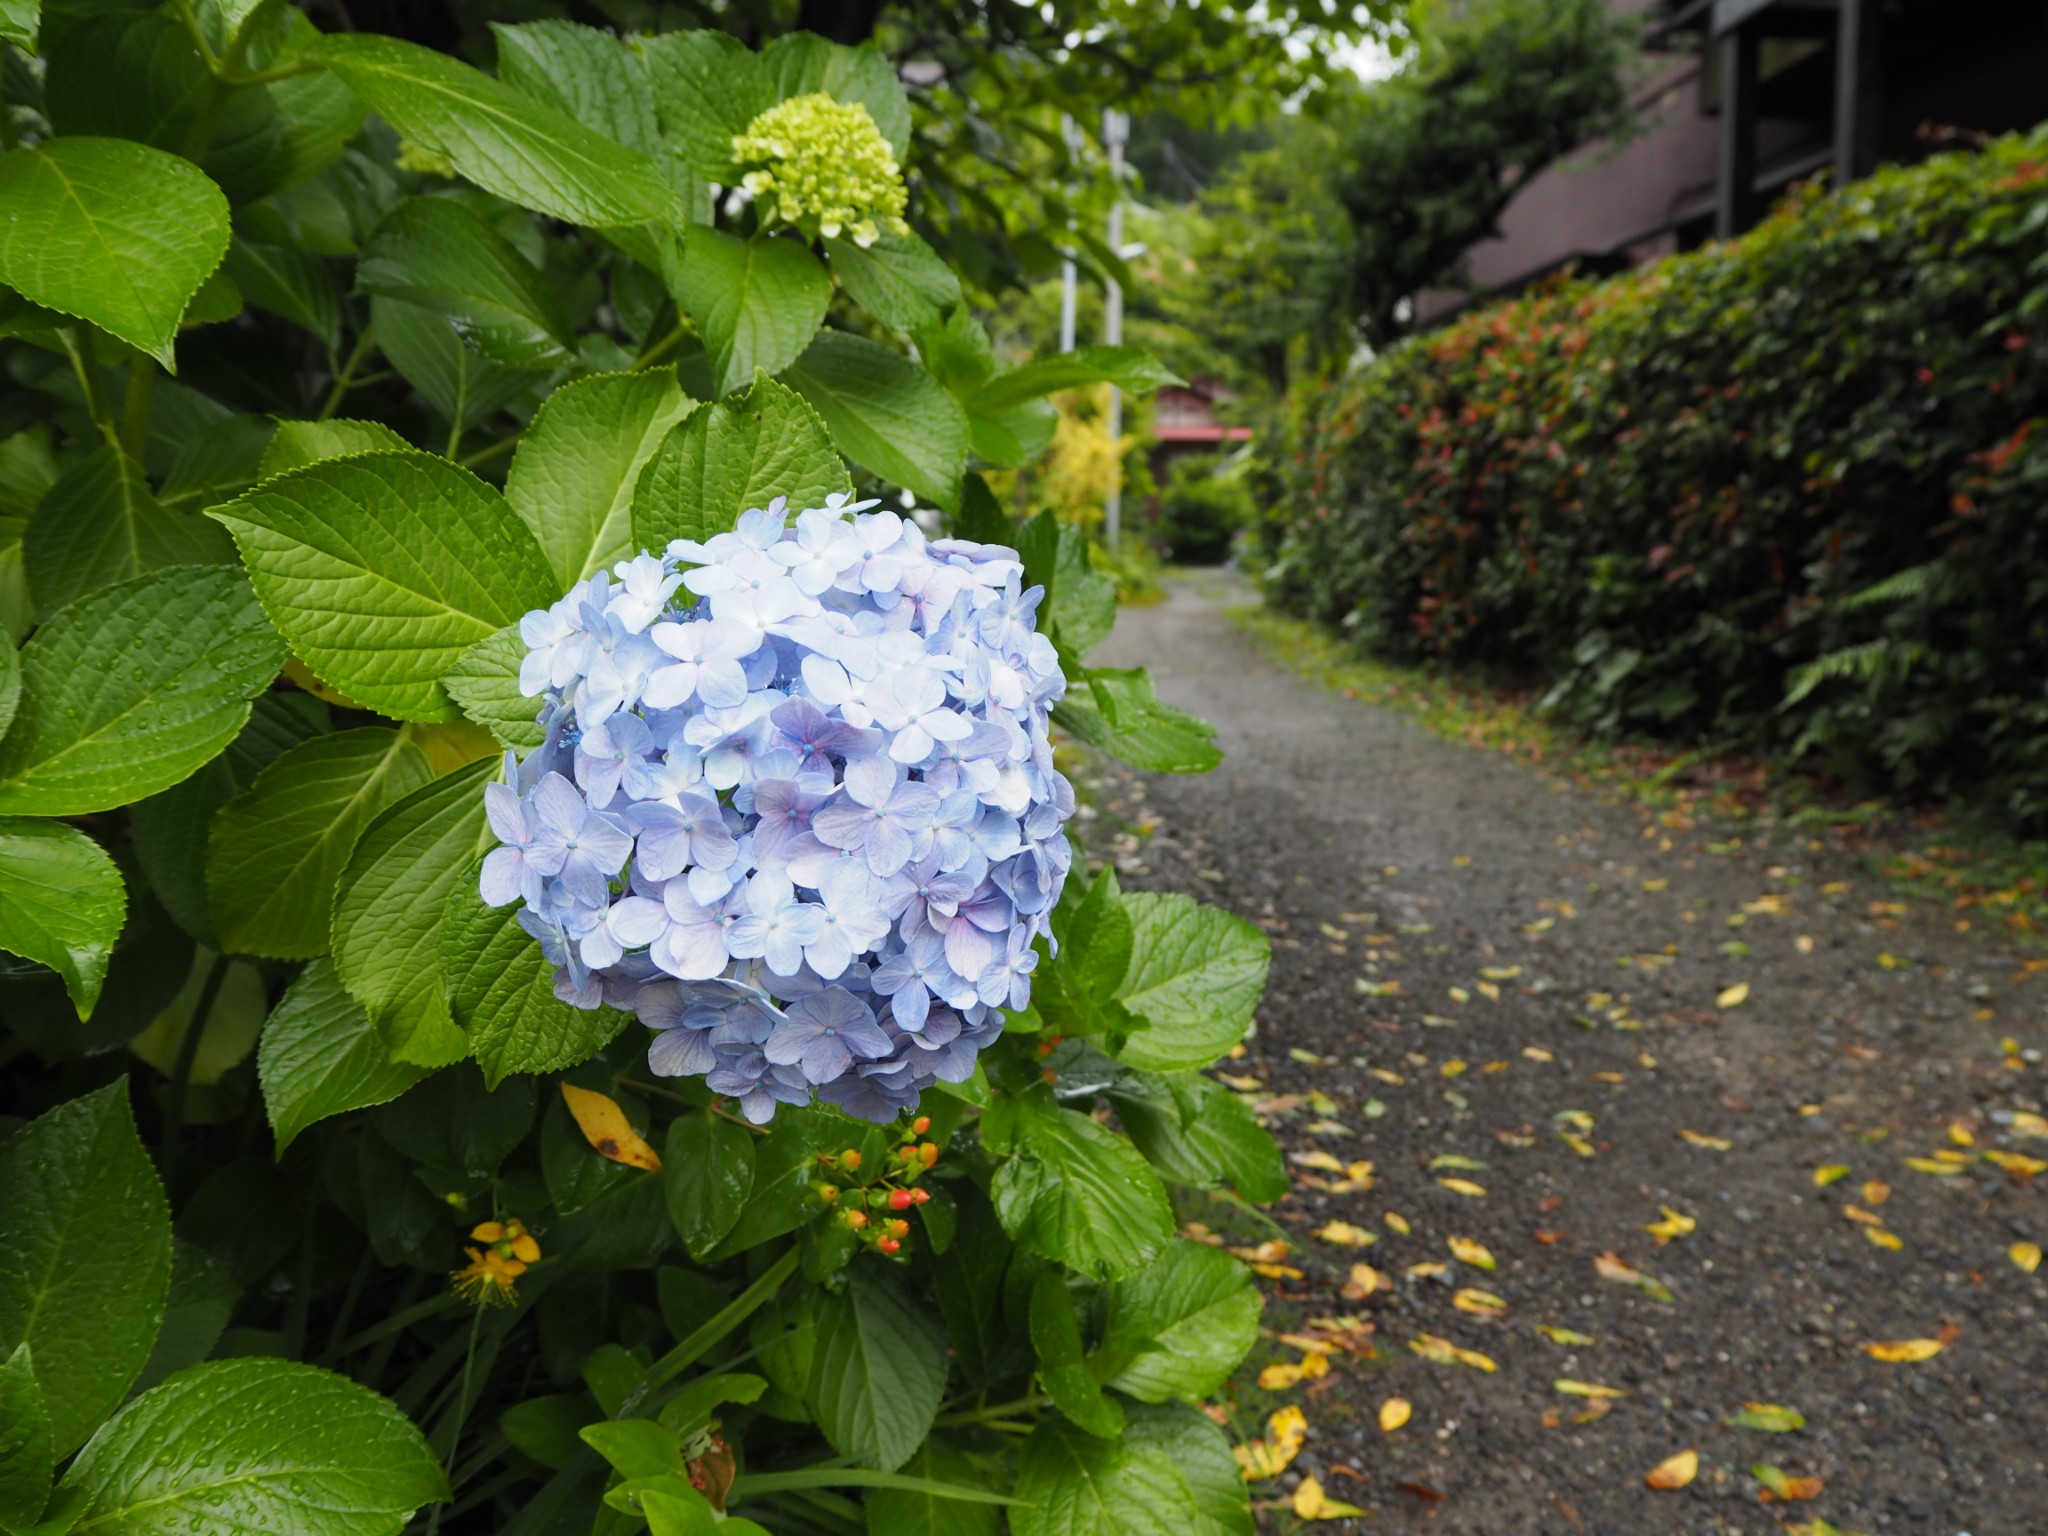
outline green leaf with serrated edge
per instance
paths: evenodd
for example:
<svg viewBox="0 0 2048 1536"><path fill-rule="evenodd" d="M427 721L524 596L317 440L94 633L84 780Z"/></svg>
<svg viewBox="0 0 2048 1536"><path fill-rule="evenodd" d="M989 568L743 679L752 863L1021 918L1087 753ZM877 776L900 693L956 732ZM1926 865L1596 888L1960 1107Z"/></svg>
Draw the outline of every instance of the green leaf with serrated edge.
<svg viewBox="0 0 2048 1536"><path fill-rule="evenodd" d="M740 1219L705 1259L710 1262L721 1260L792 1231L822 1214L828 1208L815 1191L818 1175L817 1154L838 1152L860 1141L868 1126L821 1106L778 1109L772 1134L756 1141L752 1191Z"/></svg>
<svg viewBox="0 0 2048 1536"><path fill-rule="evenodd" d="M1009 1513L1013 1536L1185 1536L1199 1515L1194 1496L1168 1456L1154 1449L1130 1447L1125 1441L1097 1439L1059 1416L1042 1419L1021 1449L1013 1495L1019 1502Z"/></svg>
<svg viewBox="0 0 2048 1536"><path fill-rule="evenodd" d="M542 699L521 693L518 676L528 648L514 623L466 650L442 679L442 684L466 718L488 729L501 744L525 753L543 744L546 734L538 721Z"/></svg>
<svg viewBox="0 0 2048 1536"><path fill-rule="evenodd" d="M339 346L342 317L341 296L329 262L311 251L260 242L238 235L232 241L221 269L237 286L250 306L281 317L314 335L331 353Z"/></svg>
<svg viewBox="0 0 2048 1536"><path fill-rule="evenodd" d="M5 735L13 720L19 703L21 688L21 666L19 654L12 640L0 632L0 737Z"/></svg>
<svg viewBox="0 0 2048 1536"><path fill-rule="evenodd" d="M759 58L777 99L821 92L840 102L864 105L900 161L909 149L911 117L909 100L892 61L870 42L852 48L807 32L790 32L774 39L764 47Z"/></svg>
<svg viewBox="0 0 2048 1536"><path fill-rule="evenodd" d="M836 237L823 242L833 271L851 298L872 316L897 329L907 331L938 323L944 310L961 302L960 282L950 267L918 236L885 235L866 249L846 237Z"/></svg>
<svg viewBox="0 0 2048 1536"><path fill-rule="evenodd" d="M962 402L972 398L994 372L997 364L988 333L973 316L971 307L963 303L950 310L941 324L917 328L913 337L925 366Z"/></svg>
<svg viewBox="0 0 2048 1536"><path fill-rule="evenodd" d="M321 461L383 450L411 451L412 445L391 428L379 422L342 419L315 421L286 420L278 422L257 470L258 481Z"/></svg>
<svg viewBox="0 0 2048 1536"><path fill-rule="evenodd" d="M536 369L566 364L574 358L575 333L559 298L522 254L486 222L450 197L412 197L399 202L385 215L359 253L356 270L357 292L407 302L440 314L482 355L510 367Z"/></svg>
<svg viewBox="0 0 2048 1536"><path fill-rule="evenodd" d="M171 1277L164 1313L150 1356L130 1390L135 1393L144 1391L177 1372L210 1356L243 1293L230 1274L198 1245L174 1235Z"/></svg>
<svg viewBox="0 0 2048 1536"><path fill-rule="evenodd" d="M50 1421L33 1368L30 1345L23 1341L0 1364L0 1529L17 1530L36 1524L45 1509L52 1484L55 1462Z"/></svg>
<svg viewBox="0 0 2048 1536"><path fill-rule="evenodd" d="M779 494L796 510L821 504L832 492L849 493L852 487L843 464L818 416L791 389L759 376L744 397L719 401L672 429L642 471L633 497L632 520L634 547L659 554L674 539L703 540L734 527L743 511L765 506Z"/></svg>
<svg viewBox="0 0 2048 1536"><path fill-rule="evenodd" d="M1183 382L1142 348L1093 346L1024 364L989 380L970 398L969 407L987 414L997 414L1033 399L1064 390L1109 382L1131 394L1147 394L1160 387Z"/></svg>
<svg viewBox="0 0 2048 1536"><path fill-rule="evenodd" d="M438 940L440 922L451 892L469 874L490 843L483 807L483 787L499 772L497 760L484 758L425 786L383 811L358 840L341 877L333 909L331 936L335 970L348 993L363 1007L393 1060L425 1067L443 1066L467 1054L467 1039L455 1028L440 978Z"/></svg>
<svg viewBox="0 0 2048 1536"><path fill-rule="evenodd" d="M92 589L173 566L234 563L233 545L219 526L193 513L168 511L153 497L140 465L112 445L103 445L69 470L46 494L23 539L24 567L39 610L51 613Z"/></svg>
<svg viewBox="0 0 2048 1536"><path fill-rule="evenodd" d="M732 139L778 99L758 57L735 38L716 29L670 31L635 41L652 79L660 129L674 152L701 174L724 183L733 182Z"/></svg>
<svg viewBox="0 0 2048 1536"><path fill-rule="evenodd" d="M69 1455L120 1401L150 1353L165 1300L172 1261L169 1211L155 1170L137 1135L125 1078L49 1111L0 1143L0 1352L10 1355L24 1340L30 1345L57 1456Z"/></svg>
<svg viewBox="0 0 2048 1536"><path fill-rule="evenodd" d="M947 1376L947 1357L927 1317L909 1295L898 1271L880 1260L856 1259L847 1272L847 1284L837 1293L826 1292L817 1299L816 1339L805 1396L826 1438L839 1453L880 1471L895 1471L925 1439L937 1411Z"/></svg>
<svg viewBox="0 0 2048 1536"><path fill-rule="evenodd" d="M1004 1517L995 1505L970 1502L951 1496L950 1489L981 1490L987 1475L984 1469L956 1447L936 1437L927 1440L903 1467L902 1474L916 1478L921 1486L913 1488L875 1488L866 1492L863 1499L870 1536L1000 1536Z"/></svg>
<svg viewBox="0 0 2048 1536"><path fill-rule="evenodd" d="M491 23L500 79L529 96L552 105L611 140L659 161L662 151L652 86L641 57L626 41L596 28L562 20L544 20L517 24Z"/></svg>
<svg viewBox="0 0 2048 1536"><path fill-rule="evenodd" d="M17 45L26 53L35 54L40 13L40 0L0 0L0 42L11 42Z"/></svg>
<svg viewBox="0 0 2048 1536"><path fill-rule="evenodd" d="M554 373L511 368L485 358L464 342L453 324L440 314L417 305L381 297L371 299L371 328L387 360L440 417L467 430L491 419L517 399L538 394Z"/></svg>
<svg viewBox="0 0 2048 1536"><path fill-rule="evenodd" d="M324 958L312 962L294 981L266 1022L258 1052L258 1075L279 1158L301 1131L322 1119L393 1100L423 1078L430 1069L393 1062L363 1006L343 989L331 963Z"/></svg>
<svg viewBox="0 0 2048 1536"><path fill-rule="evenodd" d="M564 592L586 577L638 552L632 541L632 504L638 477L670 429L698 406L682 394L670 372L652 370L641 373L595 375L566 384L552 392L522 437L507 476L505 494L510 505L534 535L554 571L557 589Z"/></svg>
<svg viewBox="0 0 2048 1536"><path fill-rule="evenodd" d="M218 566L173 568L97 590L45 620L22 652L23 697L16 721L0 743L0 814L74 815L121 806L176 784L223 749L249 718L251 698L267 686L283 664L284 648L239 571Z"/></svg>
<svg viewBox="0 0 2048 1536"><path fill-rule="evenodd" d="M381 1138L413 1163L474 1180L489 1180L506 1157L526 1139L536 1118L537 1090L532 1077L514 1077L492 1091L474 1063L461 1063L431 1076L397 1100L373 1110L368 1119Z"/></svg>
<svg viewBox="0 0 2048 1536"><path fill-rule="evenodd" d="M1193 1403L1216 1393L1257 1341L1261 1299L1244 1266L1229 1255L1200 1243L1177 1238L1148 1269L1115 1282L1108 1290L1108 1318L1102 1348L1117 1369L1107 1383L1144 1402L1161 1402L1177 1397Z"/></svg>
<svg viewBox="0 0 2048 1536"><path fill-rule="evenodd" d="M1198 1409L1185 1403L1171 1402L1157 1405L1141 1404L1128 1408L1124 1442L1134 1450L1155 1452L1165 1457L1186 1482L1195 1500L1198 1512L1191 1536L1254 1536L1255 1528L1246 1485L1223 1430Z"/></svg>
<svg viewBox="0 0 2048 1536"><path fill-rule="evenodd" d="M1170 1181L1197 1188L1212 1189L1227 1185L1255 1203L1269 1203L1287 1192L1289 1185L1278 1144L1242 1100L1220 1084L1194 1073L1165 1077L1136 1072L1107 1091L1121 1124L1151 1165Z"/></svg>
<svg viewBox="0 0 2048 1536"><path fill-rule="evenodd" d="M304 1364L269 1357L218 1360L190 1368L134 1400L100 1429L63 1478L62 1487L90 1495L92 1515L82 1528L106 1536L150 1536L197 1527L251 1534L305 1531L309 1511L317 1511L320 1536L395 1536L419 1508L449 1496L442 1468L421 1433L389 1400L347 1378Z"/></svg>
<svg viewBox="0 0 2048 1536"><path fill-rule="evenodd" d="M801 240L789 236L746 240L709 228L691 230L680 258L666 275L680 305L695 322L711 360L718 395L740 389L758 370L776 374L797 359L819 330L832 290L826 270Z"/></svg>
<svg viewBox="0 0 2048 1536"><path fill-rule="evenodd" d="M30 818L0 817L0 949L50 967L60 975L81 1021L92 1015L126 911L126 896L120 872L103 847L82 832L61 823Z"/></svg>
<svg viewBox="0 0 2048 1536"><path fill-rule="evenodd" d="M1147 1026L1131 1035L1118 1056L1134 1066L1163 1070L1203 1067L1223 1055L1244 1036L1266 985L1271 943L1255 926L1221 909L1176 893L1138 893L1123 899L1134 928L1130 967L1118 995L1123 1007Z"/></svg>
<svg viewBox="0 0 2048 1536"><path fill-rule="evenodd" d="M841 452L868 469L948 510L957 505L969 444L968 418L959 404L931 374L900 354L850 333L826 330L817 334L802 356L783 373L784 381L801 393L824 420Z"/></svg>
<svg viewBox="0 0 2048 1536"><path fill-rule="evenodd" d="M1223 760L1214 743L1214 726L1158 701L1150 676L1141 669L1089 669L1069 680L1069 691L1053 713L1055 722L1075 737L1135 767L1158 772L1195 773L1210 771Z"/></svg>
<svg viewBox="0 0 2048 1536"><path fill-rule="evenodd" d="M588 227L666 219L674 198L651 160L582 126L570 117L443 53L389 37L352 33L325 37L317 56L400 135L448 159L463 177L513 204Z"/></svg>
<svg viewBox="0 0 2048 1536"><path fill-rule="evenodd" d="M468 648L559 595L538 545L498 493L463 469L428 453L381 452L315 463L271 479L211 513L232 531L261 601L296 652L323 680L356 700L401 719L448 720L458 714L437 681Z"/></svg>
<svg viewBox="0 0 2048 1536"><path fill-rule="evenodd" d="M594 1450L620 1475L630 1479L687 1473L676 1433L648 1419L608 1421L586 1425L579 1430L579 1437Z"/></svg>
<svg viewBox="0 0 2048 1536"><path fill-rule="evenodd" d="M1018 1103L1020 1133L994 1177L989 1192L1004 1227L1019 1245L1089 1276L1125 1277L1150 1263L1173 1237L1173 1216L1163 1187L1143 1157L1126 1140L1086 1116L1034 1094Z"/></svg>
<svg viewBox="0 0 2048 1536"><path fill-rule="evenodd" d="M219 264L229 241L229 207L219 188L188 160L126 140L81 137L46 140L41 146L0 154L0 204L9 210L0 232L0 282L48 309L86 320L174 369L172 342L188 301Z"/></svg>
<svg viewBox="0 0 2048 1536"><path fill-rule="evenodd" d="M482 904L473 868L451 887L438 942L442 976L454 1022L468 1035L472 1054L493 1088L509 1074L554 1072L583 1061L605 1045L624 1025L627 1016L607 1008L586 1011L563 1002L554 995L554 967L516 919L517 906L493 909Z"/></svg>
<svg viewBox="0 0 2048 1536"><path fill-rule="evenodd" d="M224 805L215 817L207 857L209 902L218 934L228 952L284 959L309 958L326 953L335 889L358 839L378 814L432 780L427 759L404 732L384 727L367 727L314 738L288 750L260 773L251 787Z"/></svg>
<svg viewBox="0 0 2048 1536"><path fill-rule="evenodd" d="M1029 1331L1038 1363L1038 1379L1057 1409L1090 1433L1109 1439L1121 1433L1124 1421L1119 1403L1105 1395L1089 1365L1079 1317L1065 1272L1051 1267L1039 1275L1030 1292Z"/></svg>
<svg viewBox="0 0 2048 1536"><path fill-rule="evenodd" d="M1070 914L1055 912L1055 925L1060 944L1057 955L1042 960L1034 976L1033 1003L1048 1024L1069 1036L1131 1030L1132 1022L1115 998L1129 965L1133 931L1113 869L1105 868Z"/></svg>
<svg viewBox="0 0 2048 1536"><path fill-rule="evenodd" d="M663 1156L664 1189L672 1221L691 1256L701 1261L731 1231L744 1210L753 1189L755 1157L753 1132L706 1111L680 1114L670 1124Z"/></svg>
<svg viewBox="0 0 2048 1536"><path fill-rule="evenodd" d="M1093 570L1089 549L1092 542L1080 528L1061 524L1055 562L1056 572L1043 615L1063 650L1078 657L1107 639L1115 623L1117 604L1116 580Z"/></svg>

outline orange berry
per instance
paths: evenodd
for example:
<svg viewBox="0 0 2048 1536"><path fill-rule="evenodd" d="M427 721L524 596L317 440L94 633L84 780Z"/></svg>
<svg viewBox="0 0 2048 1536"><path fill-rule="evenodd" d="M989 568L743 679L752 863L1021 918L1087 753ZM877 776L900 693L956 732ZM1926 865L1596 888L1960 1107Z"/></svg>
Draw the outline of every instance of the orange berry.
<svg viewBox="0 0 2048 1536"><path fill-rule="evenodd" d="M900 1250L901 1244L893 1237L883 1237L876 1245L879 1251L887 1255L894 1255Z"/></svg>
<svg viewBox="0 0 2048 1536"><path fill-rule="evenodd" d="M856 1231L868 1226L868 1217L864 1211L856 1209L847 1209L844 1214L844 1218L848 1226Z"/></svg>

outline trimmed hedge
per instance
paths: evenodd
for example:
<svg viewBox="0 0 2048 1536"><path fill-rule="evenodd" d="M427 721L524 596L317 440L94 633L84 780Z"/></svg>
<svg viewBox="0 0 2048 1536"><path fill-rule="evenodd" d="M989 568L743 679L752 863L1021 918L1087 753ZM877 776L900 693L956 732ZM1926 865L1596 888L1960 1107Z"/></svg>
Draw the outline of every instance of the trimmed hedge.
<svg viewBox="0 0 2048 1536"><path fill-rule="evenodd" d="M1379 653L1498 668L1546 687L1546 702L1577 727L1758 747L1887 791L1988 794L2021 825L2048 826L2048 131L1858 181L1841 193L1802 192L1743 240L1694 251L1606 282L1565 284L1467 317L1293 398L1281 456L1268 466L1283 519L1267 581L1274 602L1348 628Z"/></svg>

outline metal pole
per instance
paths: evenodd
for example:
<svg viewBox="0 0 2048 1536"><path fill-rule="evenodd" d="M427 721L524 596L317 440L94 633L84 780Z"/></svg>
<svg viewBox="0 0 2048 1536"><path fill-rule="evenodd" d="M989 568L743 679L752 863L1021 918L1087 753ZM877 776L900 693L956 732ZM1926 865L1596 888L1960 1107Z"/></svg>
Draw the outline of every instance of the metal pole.
<svg viewBox="0 0 2048 1536"><path fill-rule="evenodd" d="M1071 353L1076 346L1077 268L1072 252L1071 232L1068 252L1062 264L1062 287L1059 349L1062 354ZM1062 115L1062 134L1071 159L1078 152L1080 137L1070 115ZM1069 230L1073 227L1070 219Z"/></svg>
<svg viewBox="0 0 2048 1536"><path fill-rule="evenodd" d="M1123 244L1123 207L1121 188L1128 117L1110 108L1104 112L1104 139L1115 189L1107 223L1107 245L1121 259ZM1107 409L1107 428L1112 448L1111 482L1105 505L1105 541L1112 550L1118 547L1120 536L1122 485L1122 456L1116 450L1122 434L1122 398L1120 388L1111 384ZM1111 346L1121 345L1124 295L1113 273L1107 277L1105 300L1105 342Z"/></svg>

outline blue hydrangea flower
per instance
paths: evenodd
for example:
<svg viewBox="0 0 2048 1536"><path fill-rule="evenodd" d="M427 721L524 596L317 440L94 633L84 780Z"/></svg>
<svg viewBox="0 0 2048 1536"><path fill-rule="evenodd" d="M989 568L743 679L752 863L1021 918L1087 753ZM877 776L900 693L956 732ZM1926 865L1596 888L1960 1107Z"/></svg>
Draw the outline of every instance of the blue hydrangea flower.
<svg viewBox="0 0 2048 1536"><path fill-rule="evenodd" d="M556 994L576 1006L630 1009L650 1029L649 1066L657 1074L701 1076L757 1124L814 1097L883 1123L912 1108L932 1082L963 1082L1011 1009L1027 1007L1036 950L1073 859L1063 827L1075 808L1072 788L1053 766L1047 718L1066 687L1052 643L1035 630L1043 589L1026 585L1014 550L927 537L912 520L837 496L793 516L781 501L747 512L731 531L618 563L522 621L521 690L535 699L547 740L486 790L487 818L500 844L485 860L480 889L490 905L520 904L520 922L556 967Z"/></svg>

